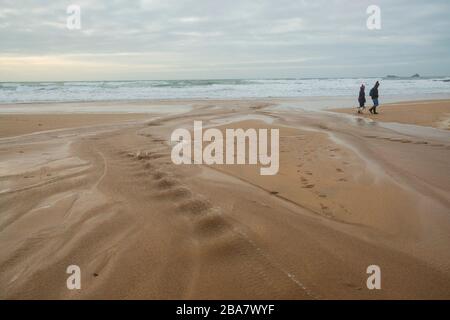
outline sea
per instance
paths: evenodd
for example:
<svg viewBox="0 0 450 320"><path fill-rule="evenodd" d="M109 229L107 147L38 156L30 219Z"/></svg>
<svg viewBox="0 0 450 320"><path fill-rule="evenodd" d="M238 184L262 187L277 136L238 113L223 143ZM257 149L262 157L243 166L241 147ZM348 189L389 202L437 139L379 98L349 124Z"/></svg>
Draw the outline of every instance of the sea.
<svg viewBox="0 0 450 320"><path fill-rule="evenodd" d="M376 81L380 81L380 97L401 97L407 100L434 98L450 98L450 77L390 78L318 78L296 79L230 79L208 80L147 80L125 81L75 81L53 82L0 82L0 104L44 102L112 101L178 99L225 99L248 98L290 98L313 97L357 97L360 85L365 83L367 95Z"/></svg>

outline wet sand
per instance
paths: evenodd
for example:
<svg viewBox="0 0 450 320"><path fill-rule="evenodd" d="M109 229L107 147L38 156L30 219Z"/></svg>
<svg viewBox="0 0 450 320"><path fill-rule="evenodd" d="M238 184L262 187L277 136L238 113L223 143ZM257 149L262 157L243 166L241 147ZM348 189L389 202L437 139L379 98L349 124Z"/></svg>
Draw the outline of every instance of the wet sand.
<svg viewBox="0 0 450 320"><path fill-rule="evenodd" d="M332 111L350 114L354 114L363 117L385 122L393 122L416 125L433 127L441 129L450 130L450 100L438 100L434 101L419 101L396 103L394 103L378 106L379 115L370 114L368 110L372 105L370 100L367 104L366 110L361 114L357 114L356 108L333 109Z"/></svg>
<svg viewBox="0 0 450 320"><path fill-rule="evenodd" d="M52 118L40 115L13 115L25 125L0 126L0 243L0 297L10 299L132 299L415 299L450 299L450 182L447 174L450 168L450 135L447 131L421 127L412 129L407 125L386 126L379 121L332 112L317 112L279 108L274 101L196 101L186 113L166 114L89 115L58 115L58 125L51 128ZM280 170L276 176L259 176L259 165L175 165L171 162L169 136L175 128L191 128L195 119L218 128L280 128ZM82 289L70 291L66 286L66 267L73 264L80 266L82 274ZM366 268L374 264L381 267L382 290L368 290ZM49 124L47 130L29 135L35 123ZM0 122L11 123L9 116L1 115ZM420 105L416 108L431 108L434 103Z"/></svg>

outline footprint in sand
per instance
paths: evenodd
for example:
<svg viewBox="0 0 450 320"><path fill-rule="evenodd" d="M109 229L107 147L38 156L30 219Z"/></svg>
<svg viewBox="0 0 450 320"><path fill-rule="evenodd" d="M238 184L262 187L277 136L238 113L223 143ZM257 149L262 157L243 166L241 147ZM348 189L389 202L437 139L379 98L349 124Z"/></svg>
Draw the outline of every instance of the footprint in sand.
<svg viewBox="0 0 450 320"><path fill-rule="evenodd" d="M172 200L177 199L187 198L191 196L192 196L192 194L191 190L184 186L182 186L162 191L155 196L159 198L172 199Z"/></svg>
<svg viewBox="0 0 450 320"><path fill-rule="evenodd" d="M168 177L160 179L157 183L157 187L161 189L165 189L170 188L181 184L180 183L178 180L171 178L166 178Z"/></svg>
<svg viewBox="0 0 450 320"><path fill-rule="evenodd" d="M214 212L206 215L199 220L196 224L195 229L201 236L210 238L211 237L215 237L219 236L228 230L230 230L230 226L229 224L220 213Z"/></svg>
<svg viewBox="0 0 450 320"><path fill-rule="evenodd" d="M329 217L333 217L333 215L331 211L330 212L329 207L325 206L324 204L320 203L321 209L323 213L324 214Z"/></svg>
<svg viewBox="0 0 450 320"><path fill-rule="evenodd" d="M389 141L397 142L406 143L410 143L413 141L407 140L409 139L397 138L388 138Z"/></svg>
<svg viewBox="0 0 450 320"><path fill-rule="evenodd" d="M303 187L304 188L312 188L316 185L312 184L309 184Z"/></svg>
<svg viewBox="0 0 450 320"><path fill-rule="evenodd" d="M168 176L168 173L160 170L158 170L153 173L153 178L157 180L159 180L163 178Z"/></svg>
<svg viewBox="0 0 450 320"><path fill-rule="evenodd" d="M151 155L151 152L147 152L143 153L140 152L136 157L137 161L138 160L150 159Z"/></svg>
<svg viewBox="0 0 450 320"><path fill-rule="evenodd" d="M147 161L144 165L144 168L147 169L153 169L154 167L154 165L152 163L148 162Z"/></svg>
<svg viewBox="0 0 450 320"><path fill-rule="evenodd" d="M339 172L343 172L343 170L339 168L336 168L336 171Z"/></svg>
<svg viewBox="0 0 450 320"><path fill-rule="evenodd" d="M212 206L211 204L208 200L198 199L200 198L197 198L193 199L189 199L182 203L178 206L178 210L185 212L187 212L193 214L198 214L202 213L213 207Z"/></svg>
<svg viewBox="0 0 450 320"><path fill-rule="evenodd" d="M348 287L351 288L358 290L362 290L362 287L359 286L355 284L347 282L344 282L343 284Z"/></svg>
<svg viewBox="0 0 450 320"><path fill-rule="evenodd" d="M155 153L151 155L150 154L149 159L157 159L162 158L167 156L167 154L161 153Z"/></svg>
<svg viewBox="0 0 450 320"><path fill-rule="evenodd" d="M337 180L341 182L345 182L348 180L345 178L341 178Z"/></svg>

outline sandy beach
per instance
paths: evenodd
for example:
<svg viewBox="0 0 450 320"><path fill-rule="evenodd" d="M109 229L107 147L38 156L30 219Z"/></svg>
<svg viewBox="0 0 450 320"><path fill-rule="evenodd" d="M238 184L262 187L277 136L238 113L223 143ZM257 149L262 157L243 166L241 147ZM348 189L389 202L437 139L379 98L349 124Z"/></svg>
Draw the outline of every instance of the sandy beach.
<svg viewBox="0 0 450 320"><path fill-rule="evenodd" d="M358 117L354 109L315 111L287 108L276 99L212 100L154 102L159 106L164 105L168 112L152 112L151 103L138 103L149 108L137 113L23 114L0 114L0 299L450 299L450 135L449 130L450 100L404 102L381 106L376 117L367 113ZM227 128L278 128L280 132L280 169L276 176L260 176L258 165L174 165L171 160L170 134L177 128L192 128L194 120L202 120L205 125L223 130ZM382 273L382 290L368 290L366 267L379 265ZM80 266L82 290L68 290L66 267L74 264Z"/></svg>

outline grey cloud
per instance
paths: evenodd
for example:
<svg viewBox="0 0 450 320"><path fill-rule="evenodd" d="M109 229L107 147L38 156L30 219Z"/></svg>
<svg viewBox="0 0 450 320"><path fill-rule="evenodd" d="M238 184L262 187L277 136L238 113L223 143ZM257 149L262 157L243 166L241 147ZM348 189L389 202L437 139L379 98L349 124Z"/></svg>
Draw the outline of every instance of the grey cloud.
<svg viewBox="0 0 450 320"><path fill-rule="evenodd" d="M213 77L249 77L371 76L397 73L450 74L449 54L450 48L449 23L450 4L448 0L423 1L417 0L378 0L382 15L382 30L371 31L366 28L366 10L373 0L299 0L226 1L204 0L143 0L139 1L111 0L90 1L84 0L62 1L0 0L0 77L2 69L1 57L54 56L91 65L107 61L110 69L106 74L98 73L98 77L155 78L180 77L184 78ZM66 30L66 9L69 4L81 5L82 30ZM67 68L65 77L80 78L83 74L72 74ZM136 66L142 66L142 71L136 71ZM119 67L114 71L115 62Z"/></svg>

